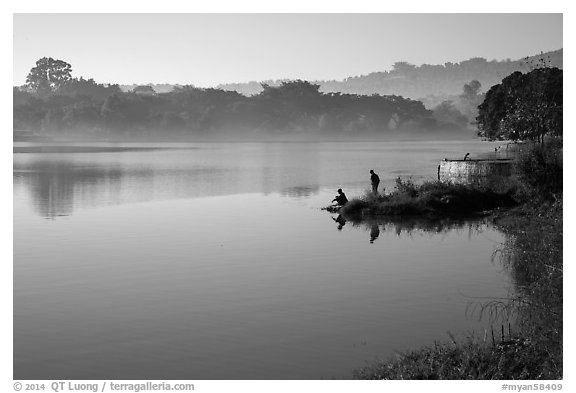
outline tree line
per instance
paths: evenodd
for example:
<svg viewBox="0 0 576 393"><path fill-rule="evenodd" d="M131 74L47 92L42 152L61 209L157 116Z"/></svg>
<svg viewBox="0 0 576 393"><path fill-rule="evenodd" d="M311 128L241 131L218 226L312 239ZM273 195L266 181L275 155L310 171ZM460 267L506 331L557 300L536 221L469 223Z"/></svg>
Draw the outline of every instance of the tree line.
<svg viewBox="0 0 576 393"><path fill-rule="evenodd" d="M262 92L252 96L245 96L235 91L179 85L169 92L157 93L152 86L135 86L130 92L124 92L119 85L97 83L93 79L73 78L71 65L61 60L42 57L30 71L25 86L13 88L14 130L50 135L82 135L95 138L132 137L184 138L193 137L226 137L307 136L348 137L390 135L403 135L408 131L419 130L433 137L438 130L462 130L475 122L480 136L489 139L530 140L543 141L546 135L562 136L563 72L541 57L528 73L514 72L490 88L486 94L480 93L481 84L477 79L465 84L459 96L448 96L429 111L422 102L395 95L364 95L335 92L327 93L320 91L320 85L302 80L284 81L277 85L261 84Z"/></svg>
<svg viewBox="0 0 576 393"><path fill-rule="evenodd" d="M13 88L14 106L14 129L50 135L80 134L95 137L190 137L210 137L232 133L239 136L282 135L354 136L365 135L384 135L391 132L401 133L407 130L419 130L425 132L436 129L458 129L457 125L434 118L432 111L426 109L421 102L394 95L364 95L320 92L319 85L304 80L285 81L276 86L262 84L262 90L259 94L247 97L237 92L211 88L199 88L192 86L177 86L170 92L158 93L150 86L138 86L124 93L118 85L97 83L93 79L73 78L71 65L61 60L42 58L31 70L25 86Z"/></svg>

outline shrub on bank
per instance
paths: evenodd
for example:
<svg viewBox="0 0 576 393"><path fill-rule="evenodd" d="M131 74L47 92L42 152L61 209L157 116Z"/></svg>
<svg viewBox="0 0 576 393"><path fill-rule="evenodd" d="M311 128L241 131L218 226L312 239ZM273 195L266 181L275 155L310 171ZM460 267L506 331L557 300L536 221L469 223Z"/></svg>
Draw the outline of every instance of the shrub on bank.
<svg viewBox="0 0 576 393"><path fill-rule="evenodd" d="M341 209L341 213L352 218L366 216L458 216L477 214L500 207L509 207L514 206L516 202L512 195L511 189L497 190L479 185L475 186L448 183L437 181L424 183L420 185L414 184L411 179L404 180L398 177L394 191L388 194L375 195L369 191L365 196L353 199Z"/></svg>
<svg viewBox="0 0 576 393"><path fill-rule="evenodd" d="M558 195L562 193L563 187L563 165L562 156L563 152L562 145L562 138L549 139L545 144L535 144L520 156L517 162L519 174L521 179L534 194L545 199L556 199Z"/></svg>

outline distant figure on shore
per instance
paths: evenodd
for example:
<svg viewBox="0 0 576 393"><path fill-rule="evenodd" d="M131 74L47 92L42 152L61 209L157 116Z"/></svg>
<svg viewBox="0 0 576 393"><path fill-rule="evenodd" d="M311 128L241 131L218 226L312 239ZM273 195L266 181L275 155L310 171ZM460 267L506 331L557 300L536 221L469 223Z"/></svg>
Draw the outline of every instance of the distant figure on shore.
<svg viewBox="0 0 576 393"><path fill-rule="evenodd" d="M378 190L378 187L380 180L379 176L372 170L370 170L371 178L372 189L373 193L377 194Z"/></svg>
<svg viewBox="0 0 576 393"><path fill-rule="evenodd" d="M332 201L332 202L336 202L338 205L343 206L348 202L348 200L342 189L339 189L337 190L338 194Z"/></svg>
<svg viewBox="0 0 576 393"><path fill-rule="evenodd" d="M470 153L466 153L466 155L464 157L464 161L468 160L468 158L470 155Z"/></svg>
<svg viewBox="0 0 576 393"><path fill-rule="evenodd" d="M343 226L346 224L346 220L341 216L343 215L338 215L335 219L333 216L333 220L337 223L338 223L338 227L337 228L338 230L342 230Z"/></svg>

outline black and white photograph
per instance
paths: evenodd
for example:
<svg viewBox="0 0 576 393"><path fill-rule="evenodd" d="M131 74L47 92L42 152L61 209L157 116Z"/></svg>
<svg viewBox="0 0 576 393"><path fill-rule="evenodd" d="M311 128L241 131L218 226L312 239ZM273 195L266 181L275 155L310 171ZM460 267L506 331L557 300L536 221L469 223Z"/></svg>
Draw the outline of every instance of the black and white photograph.
<svg viewBox="0 0 576 393"><path fill-rule="evenodd" d="M13 372L14 389L70 392L91 389L91 380L98 391L131 390L115 381L150 381L142 390L202 390L200 381L485 380L515 381L513 386L499 383L494 390L518 390L517 382L545 381L548 390L563 389L563 12L428 13L342 12L140 12L134 5L132 12L16 12L12 13L13 237ZM34 380L67 382L61 386L33 384Z"/></svg>

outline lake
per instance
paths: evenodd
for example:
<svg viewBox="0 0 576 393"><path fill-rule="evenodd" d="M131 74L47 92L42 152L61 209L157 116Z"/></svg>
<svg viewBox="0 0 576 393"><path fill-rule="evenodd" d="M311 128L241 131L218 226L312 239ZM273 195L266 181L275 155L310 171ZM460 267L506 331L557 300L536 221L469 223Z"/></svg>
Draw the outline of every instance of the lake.
<svg viewBox="0 0 576 393"><path fill-rule="evenodd" d="M453 223L437 226L414 222L398 225L376 222L356 226L349 222L340 227L333 215L323 210L341 187L349 198L362 195L370 188L369 169L378 173L386 190L391 190L398 176L419 181L435 179L441 158L460 158L470 151L472 159L494 150L495 143L477 141L441 142L307 143L252 143L126 144L107 152L108 144L94 144L96 152L34 153L14 154L14 379L347 379L368 361L393 356L398 351L449 340L448 331L460 337L474 331L481 337L492 322L486 314L481 319L478 305L491 297L507 297L513 286L506 270L491 256L504 240L503 234L484 221Z"/></svg>

